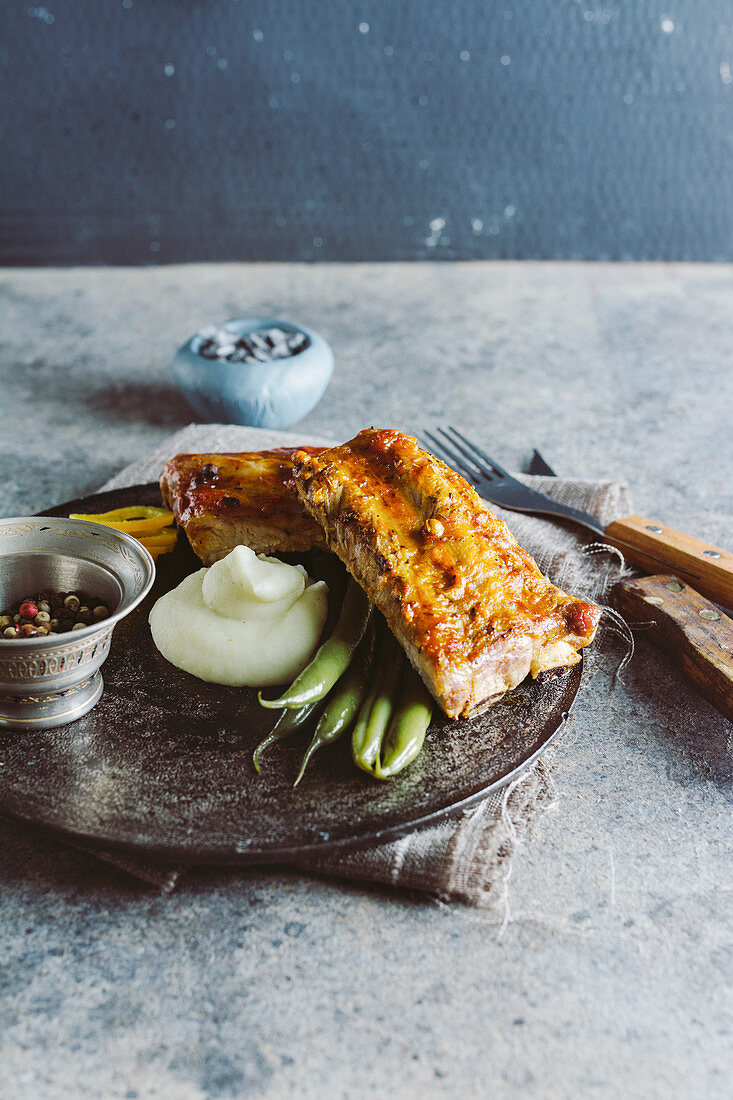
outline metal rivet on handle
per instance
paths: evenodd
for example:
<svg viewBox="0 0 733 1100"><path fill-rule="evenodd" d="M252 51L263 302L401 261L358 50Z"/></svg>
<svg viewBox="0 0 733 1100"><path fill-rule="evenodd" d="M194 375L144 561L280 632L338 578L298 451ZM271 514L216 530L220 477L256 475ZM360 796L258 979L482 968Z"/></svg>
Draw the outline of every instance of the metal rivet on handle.
<svg viewBox="0 0 733 1100"><path fill-rule="evenodd" d="M681 583L677 581L674 581L667 584L665 584L665 588L673 592L677 593L683 591L683 587Z"/></svg>
<svg viewBox="0 0 733 1100"><path fill-rule="evenodd" d="M718 558L721 556L720 553L714 550L704 550L703 554L712 558Z"/></svg>
<svg viewBox="0 0 733 1100"><path fill-rule="evenodd" d="M647 525L646 529L651 531L655 533L662 533L662 528L658 526L654 525Z"/></svg>
<svg viewBox="0 0 733 1100"><path fill-rule="evenodd" d="M718 621L721 617L718 612L711 609L703 609L698 613L700 618L709 621Z"/></svg>

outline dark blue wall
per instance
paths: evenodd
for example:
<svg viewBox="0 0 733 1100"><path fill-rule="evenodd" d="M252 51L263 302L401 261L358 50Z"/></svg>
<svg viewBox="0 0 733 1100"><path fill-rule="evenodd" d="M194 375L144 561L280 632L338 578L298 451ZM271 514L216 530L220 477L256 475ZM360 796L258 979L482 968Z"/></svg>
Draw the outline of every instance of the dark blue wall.
<svg viewBox="0 0 733 1100"><path fill-rule="evenodd" d="M7 263L135 263L222 259L310 260L456 258L733 259L733 2L724 0L367 0L48 0L45 7L4 0L3 242L1 260Z"/></svg>

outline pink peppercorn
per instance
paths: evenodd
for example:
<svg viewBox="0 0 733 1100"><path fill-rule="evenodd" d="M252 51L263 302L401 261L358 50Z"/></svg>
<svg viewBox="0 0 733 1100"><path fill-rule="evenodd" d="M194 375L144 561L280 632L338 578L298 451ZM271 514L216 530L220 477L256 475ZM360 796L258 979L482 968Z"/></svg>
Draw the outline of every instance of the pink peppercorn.
<svg viewBox="0 0 733 1100"><path fill-rule="evenodd" d="M38 607L32 601L26 601L19 606L19 613L22 618L30 619L34 619L38 613Z"/></svg>

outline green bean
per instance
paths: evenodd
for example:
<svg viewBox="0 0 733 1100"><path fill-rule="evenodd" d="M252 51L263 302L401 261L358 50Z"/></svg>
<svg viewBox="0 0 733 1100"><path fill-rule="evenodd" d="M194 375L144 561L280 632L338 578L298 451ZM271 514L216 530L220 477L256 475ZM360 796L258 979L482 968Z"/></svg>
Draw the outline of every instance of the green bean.
<svg viewBox="0 0 733 1100"><path fill-rule="evenodd" d="M311 661L281 697L274 699L265 699L260 691L258 697L261 705L269 709L297 708L325 697L349 665L368 623L372 606L363 590L354 580L350 579L338 621L332 634L319 648Z"/></svg>
<svg viewBox="0 0 733 1100"><path fill-rule="evenodd" d="M419 676L405 660L405 670L398 692L397 703L384 738L382 751L377 759L373 774L380 779L390 778L409 765L420 752L432 717L433 700Z"/></svg>
<svg viewBox="0 0 733 1100"><path fill-rule="evenodd" d="M300 767L294 786L299 784L313 755L324 745L334 743L352 725L367 690L370 664L372 656L374 637L373 625L371 621L348 669L328 698Z"/></svg>
<svg viewBox="0 0 733 1100"><path fill-rule="evenodd" d="M393 706L393 695L400 666L401 651L390 631L386 629L378 645L378 655L374 675L368 692L361 706L352 734L352 759L357 766L370 774L375 774L374 770L378 763L380 750L391 715Z"/></svg>
<svg viewBox="0 0 733 1100"><path fill-rule="evenodd" d="M284 710L274 727L256 747L253 754L253 762L256 772L261 773L260 761L262 753L268 748L296 731L318 712L318 701L304 705L296 710Z"/></svg>

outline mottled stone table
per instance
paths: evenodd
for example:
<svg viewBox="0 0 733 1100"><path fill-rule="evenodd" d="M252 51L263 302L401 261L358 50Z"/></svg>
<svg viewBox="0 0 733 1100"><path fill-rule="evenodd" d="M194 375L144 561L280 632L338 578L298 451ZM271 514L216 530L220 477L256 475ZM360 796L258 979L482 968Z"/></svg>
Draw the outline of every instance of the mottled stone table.
<svg viewBox="0 0 733 1100"><path fill-rule="evenodd" d="M665 656L641 638L637 655L615 690L601 674L582 699L559 755L557 805L516 857L505 909L485 913L281 871L197 870L168 898L82 854L0 824L0 1095L16 1098L209 1097L723 1097L730 1086L732 950L730 932L731 726L683 685ZM413 429L444 420L460 424L509 464L520 465L537 445L560 473L621 478L631 483L637 509L718 544L733 545L731 494L733 381L733 271L725 266L481 264L352 265L216 265L146 269L22 270L2 272L3 427L0 515L25 514L92 489L193 418L167 373L172 350L202 322L254 312L300 318L330 339L338 362L332 386L301 428L345 438L367 423Z"/></svg>

